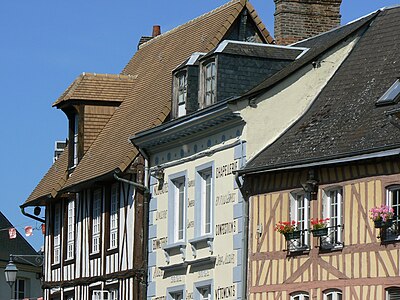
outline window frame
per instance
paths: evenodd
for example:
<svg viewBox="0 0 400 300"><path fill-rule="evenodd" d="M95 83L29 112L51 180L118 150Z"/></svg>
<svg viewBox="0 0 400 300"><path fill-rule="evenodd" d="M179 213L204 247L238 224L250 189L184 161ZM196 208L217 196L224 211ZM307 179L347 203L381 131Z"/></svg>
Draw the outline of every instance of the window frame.
<svg viewBox="0 0 400 300"><path fill-rule="evenodd" d="M174 83L173 88L174 86L173 97L173 118L178 118L186 115L187 113L187 100L188 92L187 94L188 88L188 73L186 69L178 71L174 75ZM183 82L183 86L181 86L181 81L182 77L184 79ZM180 96L182 95L183 97L183 101L180 101ZM183 110L180 110L181 107L183 107Z"/></svg>
<svg viewBox="0 0 400 300"><path fill-rule="evenodd" d="M52 228L53 246L53 258L52 265L57 265L61 263L61 257L62 253L61 248L61 242L62 220L61 222L62 208L61 203L56 203L54 204L53 213L53 217L54 219Z"/></svg>
<svg viewBox="0 0 400 300"><path fill-rule="evenodd" d="M293 220L299 223L297 228L301 231L301 235L299 239L295 239L291 244L291 251L304 250L308 250L310 247L310 201L311 197L310 193L307 193L303 191L298 190L291 193L290 196L290 220ZM299 213L298 196L302 196L302 201L304 201L304 217L301 221L299 218Z"/></svg>
<svg viewBox="0 0 400 300"><path fill-rule="evenodd" d="M400 184L394 184L390 185L385 188L386 192L386 205L390 206L394 211L394 220L393 225L388 227L384 229L384 233L382 236L382 241L387 242L394 242L399 241L398 239L400 236ZM393 195L395 191L397 195L397 202L394 206L393 201Z"/></svg>
<svg viewBox="0 0 400 300"><path fill-rule="evenodd" d="M400 286L393 286L386 288L385 291L386 300L392 300L391 297L392 296L399 296L400 298ZM397 295L391 295L389 294L393 291L397 293Z"/></svg>
<svg viewBox="0 0 400 300"><path fill-rule="evenodd" d="M175 294L181 293L182 297L182 300L185 299L186 299L186 290L184 285L178 285L180 286L171 287L167 288L166 293L167 297L167 300L176 300L174 297Z"/></svg>
<svg viewBox="0 0 400 300"><path fill-rule="evenodd" d="M323 211L323 218L329 218L329 221L327 222L328 232L328 236L323 238L323 242L325 246L342 247L343 245L343 210L344 204L343 189L340 185L323 189L322 201ZM336 193L336 216L333 216L332 205L332 192ZM335 225L334 222L335 218L337 220Z"/></svg>
<svg viewBox="0 0 400 300"><path fill-rule="evenodd" d="M342 290L338 289L329 289L324 291L323 292L323 300L338 300L342 300L343 296L343 294ZM329 296L332 296L332 299L328 299ZM339 296L340 294L340 299L339 299L338 295Z"/></svg>
<svg viewBox="0 0 400 300"><path fill-rule="evenodd" d="M65 206L66 213L65 234L66 245L65 246L65 260L68 261L75 259L75 246L76 230L75 226L76 222L76 200L74 199L68 199L68 200ZM72 216L69 214L72 213ZM72 204L72 208L70 207Z"/></svg>
<svg viewBox="0 0 400 300"><path fill-rule="evenodd" d="M212 279L208 280L207 280L199 282L195 282L194 284L193 295L194 300L209 300L213 299L213 292L214 288L213 281ZM207 287L210 293L210 297L207 299L205 299L201 293L200 289L202 289Z"/></svg>
<svg viewBox="0 0 400 300"><path fill-rule="evenodd" d="M15 299L25 299L28 295L27 296L29 288L28 290L29 279L20 277L17 277L13 288L13 294ZM20 295L21 291L19 291L21 281L22 283L23 281L23 292L22 290L23 296L21 297Z"/></svg>
<svg viewBox="0 0 400 300"><path fill-rule="evenodd" d="M201 93L200 108L204 108L209 106L217 102L217 62L215 58L213 58L202 62L201 67ZM207 71L209 66L211 66L211 76L207 76ZM207 85L208 81L210 81L210 90L208 90ZM211 95L209 99L206 96Z"/></svg>
<svg viewBox="0 0 400 300"><path fill-rule="evenodd" d="M214 218L215 192L215 173L214 162L210 162L197 167L196 166L195 175L195 238L203 237L208 236L213 236ZM209 187L210 189L208 194L210 199L207 199L207 183L203 176L205 174L210 175L209 180L210 180ZM206 229L207 225L207 201L209 204L208 214L209 218L209 230Z"/></svg>
<svg viewBox="0 0 400 300"><path fill-rule="evenodd" d="M109 219L108 223L109 229L109 242L108 249L106 250L111 250L118 249L119 237L119 217L120 201L119 184L117 183L113 183L110 188L109 213ZM113 206L115 206L115 211L113 210ZM113 225L114 221L115 223L113 227Z"/></svg>
<svg viewBox="0 0 400 300"><path fill-rule="evenodd" d="M168 244L184 243L186 240L186 219L187 211L186 213L187 203L187 175L186 170L169 176L168 179ZM181 202L180 195L183 195L182 204L182 229L180 229L179 222L179 213L180 207L179 203ZM180 187L176 184L182 184L183 194L181 194ZM182 230L182 237L179 236L179 231Z"/></svg>
<svg viewBox="0 0 400 300"><path fill-rule="evenodd" d="M92 194L91 209L91 239L90 237L91 245L90 254L93 255L100 254L101 250L101 235L102 223L103 201L103 188L98 188L93 190ZM98 215L95 215L96 211L98 211ZM97 194L100 196L96 199ZM94 206L98 204L98 207Z"/></svg>
<svg viewBox="0 0 400 300"><path fill-rule="evenodd" d="M310 296L308 292L302 291L297 291L299 292L294 292L290 294L290 300L309 300ZM296 298L297 297L299 298ZM305 298L306 297L308 298Z"/></svg>

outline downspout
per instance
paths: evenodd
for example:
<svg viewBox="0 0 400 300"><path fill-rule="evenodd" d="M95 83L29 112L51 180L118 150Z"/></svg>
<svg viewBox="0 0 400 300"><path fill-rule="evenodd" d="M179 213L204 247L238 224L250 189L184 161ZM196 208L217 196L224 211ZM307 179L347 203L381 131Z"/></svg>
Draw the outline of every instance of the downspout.
<svg viewBox="0 0 400 300"><path fill-rule="evenodd" d="M45 220L36 216L33 215L26 212L25 213L25 208L24 206L20 206L21 213L25 216L29 217L29 218L33 219L42 223L45 223Z"/></svg>
<svg viewBox="0 0 400 300"><path fill-rule="evenodd" d="M247 195L243 188L243 186L239 178L239 174L236 170L236 172L234 172L236 182L243 197L244 204L243 219L244 217L243 224L243 242L242 261L243 265L242 272L242 282L243 280L242 289L242 300L246 300L247 298L247 283L248 277L247 279L248 263L247 259L248 253L248 243L249 214L249 202L247 198Z"/></svg>

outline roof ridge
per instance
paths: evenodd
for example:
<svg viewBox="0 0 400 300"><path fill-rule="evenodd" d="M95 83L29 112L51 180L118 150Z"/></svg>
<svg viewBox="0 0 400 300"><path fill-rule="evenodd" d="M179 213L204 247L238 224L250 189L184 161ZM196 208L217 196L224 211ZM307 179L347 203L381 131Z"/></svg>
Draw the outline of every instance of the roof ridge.
<svg viewBox="0 0 400 300"><path fill-rule="evenodd" d="M102 78L121 79L132 80L136 79L135 76L128 74L118 74L100 73L96 73L84 72L79 76L86 77L90 76Z"/></svg>
<svg viewBox="0 0 400 300"><path fill-rule="evenodd" d="M175 32L176 31L177 31L183 27L190 25L192 23L196 22L200 19L204 18L217 12L225 8L238 3L241 3L244 8L244 1L242 0L232 0L214 9L192 19L183 24L177 26L159 35L144 43L140 46L140 50L141 49L145 46L160 38Z"/></svg>

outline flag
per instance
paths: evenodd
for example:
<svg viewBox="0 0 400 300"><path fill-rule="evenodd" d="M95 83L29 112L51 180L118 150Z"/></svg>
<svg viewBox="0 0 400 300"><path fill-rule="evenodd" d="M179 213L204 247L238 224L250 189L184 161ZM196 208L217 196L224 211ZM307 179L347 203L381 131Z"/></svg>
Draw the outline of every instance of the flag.
<svg viewBox="0 0 400 300"><path fill-rule="evenodd" d="M9 228L9 238L11 239L15 239L16 237L16 229L14 228Z"/></svg>
<svg viewBox="0 0 400 300"><path fill-rule="evenodd" d="M33 234L32 231L33 231L32 226L25 226L25 235L28 237L32 235Z"/></svg>
<svg viewBox="0 0 400 300"><path fill-rule="evenodd" d="M43 234L44 236L46 232L46 228L45 224L41 224L42 235Z"/></svg>

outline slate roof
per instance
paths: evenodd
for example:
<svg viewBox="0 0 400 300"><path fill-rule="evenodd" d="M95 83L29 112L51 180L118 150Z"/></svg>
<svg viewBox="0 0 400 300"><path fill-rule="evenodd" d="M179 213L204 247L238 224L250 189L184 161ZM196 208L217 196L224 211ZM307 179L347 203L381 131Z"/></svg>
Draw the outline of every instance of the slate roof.
<svg viewBox="0 0 400 300"><path fill-rule="evenodd" d="M0 211L0 239L2 242L0 249L0 261L9 262L10 254L19 255L37 255L37 253L33 247L29 244L21 234L17 230L17 237L14 239L9 239L9 234L8 229L14 227L5 216ZM23 263L19 259L17 263Z"/></svg>
<svg viewBox="0 0 400 300"><path fill-rule="evenodd" d="M58 107L67 101L72 100L113 101L122 102L128 94L129 90L132 88L134 81L134 77L129 75L98 74L94 73L83 73L76 79L56 101L53 105Z"/></svg>
<svg viewBox="0 0 400 300"><path fill-rule="evenodd" d="M391 124L385 112L399 108L399 104L384 106L375 106L376 102L396 80L400 73L400 6L384 9L371 16L365 18L369 25L357 44L333 77L328 83L306 113L289 129L279 138L250 161L241 173L245 173L301 164L376 152L400 147L400 129ZM304 46L313 41L307 41L296 45ZM329 35L335 35L333 30Z"/></svg>
<svg viewBox="0 0 400 300"><path fill-rule="evenodd" d="M65 172L53 174L58 178L49 179L50 175L45 177L33 192L35 197L30 196L23 206L34 205L35 200L43 197L51 190L53 196L59 191L65 190L104 176L110 175L117 170L124 171L137 155L137 151L130 142L128 138L135 133L162 123L170 112L172 70L195 52L207 52L216 47L244 8L246 8L266 41L274 42L252 6L248 1L240 0L234 0L216 9L172 30L155 37L141 46L121 73L125 75L130 75L135 78L135 82L127 97L113 115L109 121L83 157L67 181L63 184Z"/></svg>

